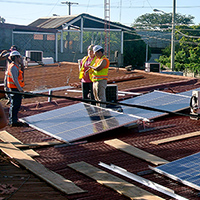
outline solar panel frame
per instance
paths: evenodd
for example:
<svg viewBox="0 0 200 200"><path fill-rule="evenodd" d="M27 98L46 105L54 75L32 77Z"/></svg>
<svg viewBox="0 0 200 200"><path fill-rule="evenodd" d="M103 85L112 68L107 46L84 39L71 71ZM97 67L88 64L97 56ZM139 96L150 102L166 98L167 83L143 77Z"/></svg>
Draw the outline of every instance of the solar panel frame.
<svg viewBox="0 0 200 200"><path fill-rule="evenodd" d="M180 182L195 189L200 190L200 152L188 156L157 167L156 168L150 167L153 170L168 177L172 179Z"/></svg>
<svg viewBox="0 0 200 200"><path fill-rule="evenodd" d="M137 118L118 112L94 106L89 104L83 103L79 103L73 105L46 112L31 116L20 119L22 121L26 122L32 127L44 133L63 141L67 142L71 142L82 139L89 136L107 131L121 126L126 125L135 121L137 121Z"/></svg>
<svg viewBox="0 0 200 200"><path fill-rule="evenodd" d="M30 126L36 129L60 140L67 142L71 142L82 139L89 136L126 125L130 123L137 122L138 119L145 120L153 119L167 114L168 113L142 109L133 107L122 106L123 113L118 112L110 109L106 109L88 104L84 103L80 103L39 114L32 116L27 117L19 119L31 125ZM126 100L121 102L124 103L145 106L149 107L168 111L172 112L176 112L184 109L189 107L190 97L178 94L173 94L159 91L155 91L150 93L146 94ZM67 128L70 131L66 131ZM81 132L79 134L76 132Z"/></svg>
<svg viewBox="0 0 200 200"><path fill-rule="evenodd" d="M181 95L187 96L191 97L192 95L192 91L196 90L194 91L200 91L200 88L198 88L184 92L178 93Z"/></svg>
<svg viewBox="0 0 200 200"><path fill-rule="evenodd" d="M157 109L165 110L171 112L176 112L189 108L190 98L190 97L178 94L174 94L160 91L153 91L153 92L129 99L122 101L122 103L145 106ZM138 108L128 107L122 106L124 113L131 115L132 114L138 117L143 118L152 119L163 116L167 114L166 112L162 112L147 110Z"/></svg>

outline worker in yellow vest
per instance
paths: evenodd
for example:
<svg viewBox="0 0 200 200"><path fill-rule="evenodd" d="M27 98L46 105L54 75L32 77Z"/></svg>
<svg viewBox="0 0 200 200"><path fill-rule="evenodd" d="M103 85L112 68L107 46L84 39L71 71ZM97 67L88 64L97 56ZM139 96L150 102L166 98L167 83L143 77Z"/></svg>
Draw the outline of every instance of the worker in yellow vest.
<svg viewBox="0 0 200 200"><path fill-rule="evenodd" d="M95 45L93 48L96 58L97 57L94 64L91 66L90 64L90 68L91 68L94 70L92 74L93 90L94 96L96 101L101 101L105 102L106 100L106 91L108 75L108 71L110 63L108 59L104 54L104 50L102 46L98 45ZM97 106L106 107L106 104L99 104L98 102Z"/></svg>
<svg viewBox="0 0 200 200"><path fill-rule="evenodd" d="M94 100L93 89L93 84L91 79L92 77L92 72L94 71L87 66L92 65L95 63L96 57L94 54L93 49L94 45L90 45L87 50L88 51L88 55L83 58L80 63L79 70L79 79L81 79L82 85L82 98L85 99L89 99Z"/></svg>

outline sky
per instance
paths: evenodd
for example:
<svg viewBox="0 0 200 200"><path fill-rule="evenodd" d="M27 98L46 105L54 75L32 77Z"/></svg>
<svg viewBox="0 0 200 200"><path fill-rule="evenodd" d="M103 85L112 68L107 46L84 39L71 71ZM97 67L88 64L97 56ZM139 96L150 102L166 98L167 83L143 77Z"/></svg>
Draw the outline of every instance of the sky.
<svg viewBox="0 0 200 200"><path fill-rule="evenodd" d="M60 2L67 2L63 0L0 0L0 16L6 20L6 23L22 25L27 25L41 17L53 16L53 14L63 16L68 15L69 8L67 4L63 4ZM131 26L136 18L147 13L153 13L153 9L158 9L168 13L172 12L173 6L173 0L110 0L110 20L114 22L119 22L127 26ZM85 13L92 15L96 17L104 18L104 0L95 1L93 0L72 0L71 11L71 15L75 15ZM190 15L194 16L194 24L200 24L200 0L176 0L176 13L182 14L187 16Z"/></svg>

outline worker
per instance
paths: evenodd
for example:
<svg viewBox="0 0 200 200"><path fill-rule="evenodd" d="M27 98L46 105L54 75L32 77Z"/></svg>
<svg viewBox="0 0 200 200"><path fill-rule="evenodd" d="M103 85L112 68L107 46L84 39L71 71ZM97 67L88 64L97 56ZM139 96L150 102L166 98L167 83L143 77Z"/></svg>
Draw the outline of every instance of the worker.
<svg viewBox="0 0 200 200"><path fill-rule="evenodd" d="M7 119L3 108L1 104L0 105L0 129L4 128L7 124Z"/></svg>
<svg viewBox="0 0 200 200"><path fill-rule="evenodd" d="M98 45L95 45L93 48L96 58L97 57L94 64L89 67L93 69L92 78L93 86L93 90L94 96L96 101L101 101L105 102L106 100L106 91L108 75L108 71L110 62L109 61L104 54L104 50L102 46ZM96 106L106 107L106 104L101 104L97 103Z"/></svg>
<svg viewBox="0 0 200 200"><path fill-rule="evenodd" d="M9 50L3 50L0 55L1 60L6 60L6 67L4 81L4 89L5 91L9 91L8 87L7 86L7 71L8 67L12 61L10 58L10 53L13 51L18 51L18 49L16 45L12 45ZM20 60L21 58L20 65L22 72L23 70L23 76L24 74L24 68L23 59L21 55L20 58L21 56ZM7 94L5 95L8 100L6 103L6 105L10 104L10 94Z"/></svg>
<svg viewBox="0 0 200 200"><path fill-rule="evenodd" d="M6 50L3 50L0 55L0 60L6 60L5 72L4 81L4 90L7 91L8 91L7 82L7 69L9 65L11 62L10 58L9 60L10 51ZM6 105L10 104L10 95L6 93L5 92L5 96L8 100L6 104Z"/></svg>
<svg viewBox="0 0 200 200"><path fill-rule="evenodd" d="M93 65L96 59L96 55L95 57L93 50L94 45L90 45L87 49L87 51L88 55L83 58L80 63L79 70L80 68L79 79L81 79L82 85L82 95L83 99L89 99L94 100L93 89L93 84L91 78L92 72L93 70L87 66L92 65Z"/></svg>
<svg viewBox="0 0 200 200"><path fill-rule="evenodd" d="M7 85L9 89L9 91L14 92L23 92L24 81L23 76L23 72L19 67L21 60L21 56L19 52L17 51L12 51L10 54L10 58L12 61L12 63L8 66L7 81ZM18 112L20 108L22 100L22 96L23 95L14 93L10 95L11 101L11 103L9 113L9 125L12 127L29 126L26 124L18 121Z"/></svg>

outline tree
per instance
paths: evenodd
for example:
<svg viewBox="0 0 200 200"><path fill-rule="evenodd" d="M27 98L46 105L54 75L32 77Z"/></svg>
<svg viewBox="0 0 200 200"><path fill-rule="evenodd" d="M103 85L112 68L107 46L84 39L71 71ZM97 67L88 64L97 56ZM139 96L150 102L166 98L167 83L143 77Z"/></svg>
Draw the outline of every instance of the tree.
<svg viewBox="0 0 200 200"><path fill-rule="evenodd" d="M134 67L132 68L137 68L143 66L146 58L146 45L144 41L142 40L140 36L134 33L125 33L124 36L124 65L131 65ZM148 51L149 53L148 57L150 57L150 51Z"/></svg>
<svg viewBox="0 0 200 200"><path fill-rule="evenodd" d="M184 70L196 73L200 73L200 25L196 26L182 26L176 27L176 37L182 36L175 48L175 71L184 71ZM170 67L170 56L169 51L170 47L166 47L168 48L164 49L163 54L157 61L161 63L162 66L165 66Z"/></svg>
<svg viewBox="0 0 200 200"><path fill-rule="evenodd" d="M140 16L136 19L132 25L134 28L141 29L158 29L167 28L171 27L172 17L172 13L147 13L145 14ZM176 25L190 25L195 23L193 21L194 17L190 15L188 15L188 16L177 13L176 15L175 22L176 20Z"/></svg>

